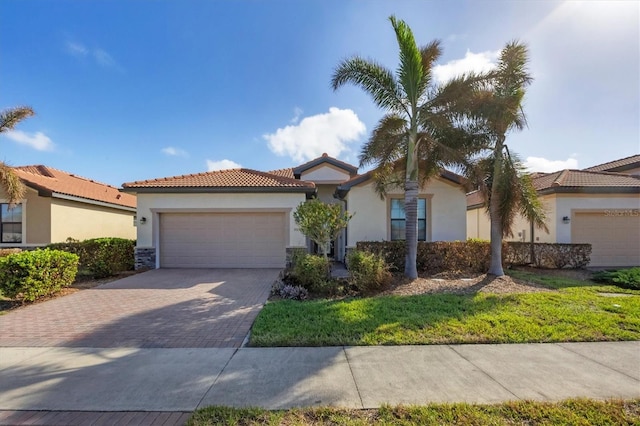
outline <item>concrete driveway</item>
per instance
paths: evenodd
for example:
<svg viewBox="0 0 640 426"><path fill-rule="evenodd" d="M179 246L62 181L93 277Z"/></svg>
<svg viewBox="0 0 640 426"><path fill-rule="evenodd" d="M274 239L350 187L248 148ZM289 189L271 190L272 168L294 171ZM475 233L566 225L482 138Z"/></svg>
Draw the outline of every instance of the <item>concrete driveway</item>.
<svg viewBox="0 0 640 426"><path fill-rule="evenodd" d="M19 309L0 316L0 347L74 347L113 348L117 347L154 348L187 348L240 347L259 311L267 299L271 285L280 271L272 269L161 269L135 275L71 295Z"/></svg>

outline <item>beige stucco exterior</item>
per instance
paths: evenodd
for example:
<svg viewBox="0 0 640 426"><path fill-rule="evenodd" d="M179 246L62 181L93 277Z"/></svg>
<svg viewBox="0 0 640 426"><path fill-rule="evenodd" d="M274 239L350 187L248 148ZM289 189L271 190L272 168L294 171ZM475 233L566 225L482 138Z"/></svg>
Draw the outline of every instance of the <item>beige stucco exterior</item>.
<svg viewBox="0 0 640 426"><path fill-rule="evenodd" d="M51 198L51 242L61 242L69 238L80 240L103 237L116 237L130 239L136 239L136 230L133 223L135 213L112 208L58 198Z"/></svg>
<svg viewBox="0 0 640 426"><path fill-rule="evenodd" d="M301 172L300 179L302 180L314 182L317 184L322 183L329 183L338 184L346 181L351 177L348 172L333 165L325 163L317 166L302 173Z"/></svg>
<svg viewBox="0 0 640 426"><path fill-rule="evenodd" d="M159 214L166 213L209 212L213 213L246 212L285 212L288 218L285 231L287 235L286 242L288 248L297 247L305 247L305 238L296 228L293 213L299 204L305 202L305 194L301 193L202 193L186 194L172 193L152 194L138 193L137 198L138 221L137 234L137 246L147 248L158 248L159 236ZM146 219L145 224L140 223L142 218Z"/></svg>
<svg viewBox="0 0 640 426"><path fill-rule="evenodd" d="M613 266L636 266L638 254L632 252L637 251L637 242L640 238L640 194L595 194L583 193L581 194L549 194L540 197L546 209L548 232L537 229L534 232L534 241L544 243L567 243L588 242L576 237L577 226L584 226L585 215L591 215L589 226L594 228L591 234L596 245L611 244L616 247L609 252L599 246L594 248L590 265L594 267ZM490 225L489 218L484 207L467 210L467 238L489 239ZM518 214L513 229L514 235L505 239L512 241L531 241L530 224ZM613 235L613 230L608 229L610 217L625 216L624 224L620 223L617 227L625 227L625 231L616 233L615 238L607 240L607 233ZM613 261L610 254L622 252L626 255L616 254ZM522 239L522 231L526 235Z"/></svg>
<svg viewBox="0 0 640 426"><path fill-rule="evenodd" d="M57 198L40 196L37 191L28 187L23 203L23 241L19 244L0 244L0 246L34 246L66 241L69 237L80 240L101 237L118 237L130 239L135 239L136 231L132 221L136 212L92 204L91 201L83 202ZM0 202L6 202L5 194L0 191Z"/></svg>
<svg viewBox="0 0 640 426"><path fill-rule="evenodd" d="M450 241L466 239L466 222L465 218L466 200L465 194L460 186L441 178L434 178L420 190L419 197L427 199L427 241ZM367 181L351 188L346 197L348 211L355 213L349 224L347 235L347 247L354 247L358 241L378 241L390 239L390 210L389 199L394 198L401 198L405 195L402 189L397 189L389 191L386 197L382 198L375 192L372 181Z"/></svg>

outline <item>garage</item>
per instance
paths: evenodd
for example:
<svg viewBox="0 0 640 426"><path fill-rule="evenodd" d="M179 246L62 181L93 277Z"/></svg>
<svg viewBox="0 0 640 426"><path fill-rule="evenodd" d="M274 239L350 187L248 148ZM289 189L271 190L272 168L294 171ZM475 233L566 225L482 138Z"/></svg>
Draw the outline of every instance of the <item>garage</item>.
<svg viewBox="0 0 640 426"><path fill-rule="evenodd" d="M163 213L159 215L160 257L160 267L165 268L282 268L285 264L287 234L286 215L282 212L225 212L223 213Z"/></svg>
<svg viewBox="0 0 640 426"><path fill-rule="evenodd" d="M601 210L603 211L574 212L571 223L572 243L588 243L592 244L591 262L588 266L601 267L619 267L640 265L640 217L637 210Z"/></svg>

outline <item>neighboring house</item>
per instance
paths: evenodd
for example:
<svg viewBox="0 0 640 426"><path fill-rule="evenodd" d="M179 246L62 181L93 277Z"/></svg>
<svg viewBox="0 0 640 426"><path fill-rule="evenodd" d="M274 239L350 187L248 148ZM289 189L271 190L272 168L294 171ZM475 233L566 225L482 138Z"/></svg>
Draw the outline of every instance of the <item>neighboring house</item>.
<svg viewBox="0 0 640 426"><path fill-rule="evenodd" d="M25 247L45 245L56 242L62 242L69 238L81 240L98 237L118 237L134 239L136 235L134 220L136 209L136 199L133 195L120 192L117 188L80 177L44 165L36 165L13 168L27 188L26 197L14 208L9 210L5 194L0 191L0 247Z"/></svg>
<svg viewBox="0 0 640 426"><path fill-rule="evenodd" d="M640 154L581 170L564 170L552 173L537 173L532 175L534 185L547 212L549 233L532 227L523 217L516 218L513 237L506 240L557 243L588 243L592 244L591 267L619 267L640 265ZM481 194L475 191L467 195L467 238L490 239L490 222Z"/></svg>
<svg viewBox="0 0 640 426"><path fill-rule="evenodd" d="M315 249L297 229L293 214L298 205L314 196L326 202L339 203L355 215L332 249L334 257L340 260L358 241L404 239L403 190L391 191L384 199L374 192L371 172L358 176L356 167L324 154L318 158L297 167L264 172L246 169L236 169L126 183L122 190L137 194L139 223L136 256L137 267L232 267L236 268L269 267L281 268L285 265L288 253L298 248ZM461 177L449 172L443 172L420 190L419 235L422 240L464 240L466 236L465 225L465 196Z"/></svg>

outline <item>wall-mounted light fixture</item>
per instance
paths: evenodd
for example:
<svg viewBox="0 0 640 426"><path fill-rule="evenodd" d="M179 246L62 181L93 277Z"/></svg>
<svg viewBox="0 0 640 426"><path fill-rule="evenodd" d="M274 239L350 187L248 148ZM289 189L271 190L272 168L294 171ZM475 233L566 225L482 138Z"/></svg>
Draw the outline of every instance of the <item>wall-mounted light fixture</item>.
<svg viewBox="0 0 640 426"><path fill-rule="evenodd" d="M562 219L563 223L567 224L570 223L570 219L569 216L564 216Z"/></svg>
<svg viewBox="0 0 640 426"><path fill-rule="evenodd" d="M146 217L141 217L139 222L141 223L139 224L145 224L147 220Z"/></svg>

